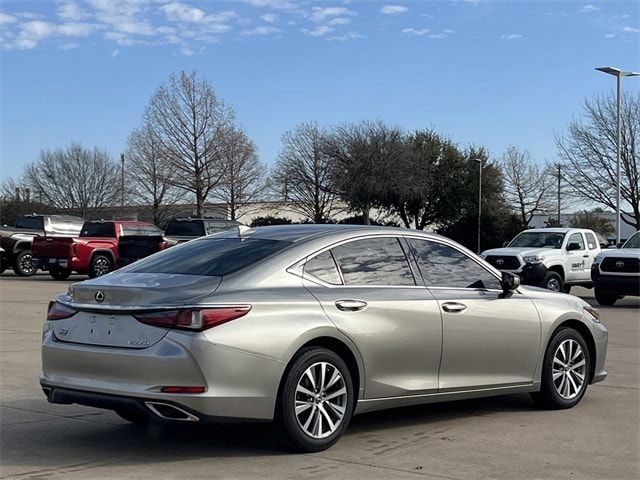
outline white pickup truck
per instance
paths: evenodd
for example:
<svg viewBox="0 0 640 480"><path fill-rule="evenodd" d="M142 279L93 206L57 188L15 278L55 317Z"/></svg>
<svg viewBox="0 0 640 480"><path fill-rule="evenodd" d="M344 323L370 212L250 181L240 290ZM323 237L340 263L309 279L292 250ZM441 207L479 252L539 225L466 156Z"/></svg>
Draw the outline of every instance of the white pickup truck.
<svg viewBox="0 0 640 480"><path fill-rule="evenodd" d="M499 270L518 274L521 278L522 283L541 287L554 291L569 292L572 286L592 287L591 267L596 257L601 251L603 239L599 240L597 235L592 230L575 228L544 228L526 230L517 235L506 247L484 251L481 256Z"/></svg>
<svg viewBox="0 0 640 480"><path fill-rule="evenodd" d="M612 305L618 300L627 295L640 296L640 231L638 231L618 249L614 248L602 251L595 259L591 270L591 276L595 286L595 297L600 305Z"/></svg>

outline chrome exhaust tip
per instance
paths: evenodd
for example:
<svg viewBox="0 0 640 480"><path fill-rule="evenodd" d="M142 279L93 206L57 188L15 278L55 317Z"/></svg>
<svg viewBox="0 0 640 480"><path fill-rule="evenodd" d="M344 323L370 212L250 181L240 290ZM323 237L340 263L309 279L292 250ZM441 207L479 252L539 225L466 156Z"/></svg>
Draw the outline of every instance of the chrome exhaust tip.
<svg viewBox="0 0 640 480"><path fill-rule="evenodd" d="M151 401L144 401L146 406L153 414L165 420L195 422L200 421L198 417L174 405L168 403Z"/></svg>

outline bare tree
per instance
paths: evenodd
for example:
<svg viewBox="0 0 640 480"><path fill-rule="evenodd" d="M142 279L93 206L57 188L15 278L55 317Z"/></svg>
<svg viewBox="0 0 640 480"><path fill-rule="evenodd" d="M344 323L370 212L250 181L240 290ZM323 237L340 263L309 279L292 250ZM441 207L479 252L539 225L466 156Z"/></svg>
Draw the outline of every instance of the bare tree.
<svg viewBox="0 0 640 480"><path fill-rule="evenodd" d="M566 163L564 171L565 179L573 194L590 203L609 208L616 209L617 162L616 157L617 134L616 129L616 100L613 94L603 96L596 96L591 99L585 99L583 109L583 119L571 121L565 135L555 137L559 155ZM622 202L621 209L631 210L623 213L622 220L640 230L640 152L638 148L640 138L640 92L633 93L628 91L624 93L621 114L621 192Z"/></svg>
<svg viewBox="0 0 640 480"><path fill-rule="evenodd" d="M154 223L159 226L166 220L171 206L184 199L187 193L185 190L175 187L176 179L175 171L167 159L163 145L149 124L145 123L142 127L133 131L129 137L125 157L128 163L126 173L128 180L128 194L134 202L152 206Z"/></svg>
<svg viewBox="0 0 640 480"><path fill-rule="evenodd" d="M315 122L300 123L293 131L288 131L282 137L283 147L278 160L273 177L273 181L282 191L286 200L290 200L293 210L316 223L323 223L330 219L336 208L336 196L328 190L329 176L329 159L323 151L324 133Z"/></svg>
<svg viewBox="0 0 640 480"><path fill-rule="evenodd" d="M225 168L223 178L213 194L228 205L230 218L235 221L239 216L238 208L259 199L267 188L266 168L260 163L255 145L249 138L245 132L236 128L230 128L225 134L223 156Z"/></svg>
<svg viewBox="0 0 640 480"><path fill-rule="evenodd" d="M44 203L59 209L75 209L84 217L90 213L95 216L99 215L101 208L115 205L120 201L121 191L119 183L113 181L120 176L120 166L111 160L106 151L98 148L88 149L77 143L71 143L68 147L41 151L39 160L27 166L25 172L25 180L34 195Z"/></svg>
<svg viewBox="0 0 640 480"><path fill-rule="evenodd" d="M532 159L530 153L526 150L521 150L511 145L503 155L500 164L504 185L504 197L509 207L516 211L520 217L524 228L528 228L534 215L540 213L548 213L553 210L553 193L554 179L548 167L537 165Z"/></svg>
<svg viewBox="0 0 640 480"><path fill-rule="evenodd" d="M178 75L172 74L167 83L160 86L151 99L146 112L147 121L162 145L163 150L175 173L172 181L174 185L191 193L195 196L197 216L202 216L204 203L211 192L219 185L225 174L223 157L225 132L234 124L235 114L216 94L212 85L206 78L198 76L195 72L189 73L182 72Z"/></svg>

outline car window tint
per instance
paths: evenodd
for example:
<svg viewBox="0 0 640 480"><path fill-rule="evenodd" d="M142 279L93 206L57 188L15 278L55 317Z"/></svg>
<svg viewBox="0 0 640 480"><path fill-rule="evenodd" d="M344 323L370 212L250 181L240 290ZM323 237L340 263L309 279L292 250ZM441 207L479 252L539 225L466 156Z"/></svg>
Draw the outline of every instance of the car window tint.
<svg viewBox="0 0 640 480"><path fill-rule="evenodd" d="M586 235L587 244L589 249L596 249L599 245L595 237L592 233L587 232L585 235Z"/></svg>
<svg viewBox="0 0 640 480"><path fill-rule="evenodd" d="M113 237L115 236L113 223L96 223L86 222L83 226L80 233L80 237Z"/></svg>
<svg viewBox="0 0 640 480"><path fill-rule="evenodd" d="M501 289L500 281L490 272L467 255L453 248L442 243L424 240L410 239L409 242L415 254L418 265L427 285L440 287Z"/></svg>
<svg viewBox="0 0 640 480"><path fill-rule="evenodd" d="M341 270L346 285L365 285L398 286L416 285L412 273L402 248L397 238L372 238L353 241L334 248L332 252Z"/></svg>
<svg viewBox="0 0 640 480"><path fill-rule="evenodd" d="M198 220L188 221L190 220L171 220L168 224L165 231L165 235L172 236L204 236L205 234L203 222Z"/></svg>
<svg viewBox="0 0 640 480"><path fill-rule="evenodd" d="M39 230L44 230L44 218L41 216L23 216L18 219L16 223L16 228L32 229Z"/></svg>
<svg viewBox="0 0 640 480"><path fill-rule="evenodd" d="M304 271L305 273L325 282L330 284L337 285L342 283L334 260L331 252L325 251L307 262L304 267Z"/></svg>
<svg viewBox="0 0 640 480"><path fill-rule="evenodd" d="M581 233L575 233L571 235L570 236L568 240L567 245L567 246L572 243L576 243L580 246L579 250L584 250L585 246L583 238Z"/></svg>
<svg viewBox="0 0 640 480"><path fill-rule="evenodd" d="M137 225L132 225L122 224L122 236L155 236L162 235L162 231L156 227L152 225L145 225L141 224Z"/></svg>

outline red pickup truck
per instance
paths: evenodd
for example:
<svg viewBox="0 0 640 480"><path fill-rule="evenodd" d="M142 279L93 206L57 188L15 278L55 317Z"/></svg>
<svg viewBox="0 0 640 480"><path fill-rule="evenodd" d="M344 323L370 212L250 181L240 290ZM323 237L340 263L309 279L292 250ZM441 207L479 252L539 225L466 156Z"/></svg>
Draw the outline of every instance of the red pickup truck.
<svg viewBox="0 0 640 480"><path fill-rule="evenodd" d="M149 223L137 221L88 221L83 224L79 237L70 238L60 237L35 238L32 246L34 267L48 270L53 279L64 280L74 271L81 274L87 274L91 278L106 274L117 268L121 267L165 248L166 244L161 230Z"/></svg>

